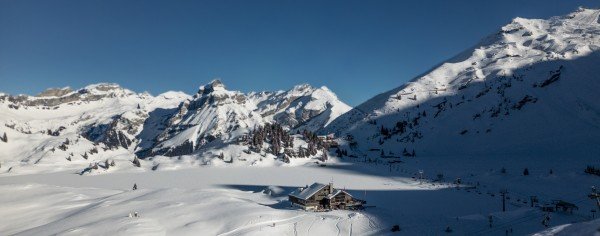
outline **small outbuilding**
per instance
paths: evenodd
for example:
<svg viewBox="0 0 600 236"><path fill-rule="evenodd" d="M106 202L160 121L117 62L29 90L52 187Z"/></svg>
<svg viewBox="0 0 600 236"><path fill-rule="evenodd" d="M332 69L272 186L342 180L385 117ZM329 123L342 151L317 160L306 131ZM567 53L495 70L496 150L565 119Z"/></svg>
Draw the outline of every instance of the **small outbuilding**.
<svg viewBox="0 0 600 236"><path fill-rule="evenodd" d="M293 205L303 209L316 211L321 210L325 210L346 209L351 210L362 209L366 201L355 198L349 193L344 190L334 188L332 183L328 184L315 183L303 188L299 188L291 193L289 195L289 200Z"/></svg>
<svg viewBox="0 0 600 236"><path fill-rule="evenodd" d="M551 203L554 205L555 211L560 211L572 214L574 210L578 210L579 208L575 204L561 200L555 200Z"/></svg>

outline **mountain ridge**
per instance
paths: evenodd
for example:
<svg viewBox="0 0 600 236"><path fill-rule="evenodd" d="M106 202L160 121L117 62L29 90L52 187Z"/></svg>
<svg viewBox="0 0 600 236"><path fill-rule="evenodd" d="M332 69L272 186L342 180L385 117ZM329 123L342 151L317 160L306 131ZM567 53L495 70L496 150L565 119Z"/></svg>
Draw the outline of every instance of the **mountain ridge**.
<svg viewBox="0 0 600 236"><path fill-rule="evenodd" d="M0 155L0 165L15 167L11 171L21 168L25 171L35 171L33 166L40 165L58 166L59 169L112 159L120 160L150 157L158 155L175 156L187 155L198 156L214 156L200 149L206 146L221 149L233 144L257 128L277 121L274 117L298 115L298 121L283 124L283 128L298 130L310 129L314 131L320 128L335 115L350 109L330 91L305 85L297 86L289 90L278 92L245 93L227 90L221 81L215 80L200 86L197 93L191 96L181 92L170 91L154 96L146 92L137 93L113 83L104 83L92 84L76 90L69 88L50 88L35 96L1 94L0 99L0 131L8 134L10 143L0 145L7 151ZM258 94L276 94L281 96L264 97L264 105L257 105ZM236 153L241 153L243 146L235 145ZM277 109L267 108L275 103ZM297 90L301 88L303 93L297 94ZM294 96L283 96L283 94L294 94ZM322 106L306 106L311 104L317 104ZM325 93L329 96L320 96Z"/></svg>
<svg viewBox="0 0 600 236"><path fill-rule="evenodd" d="M358 137L358 143L364 143L357 151L362 153L369 149L378 148L401 154L404 148L415 149L425 155L441 155L451 153L458 155L482 155L496 153L530 155L543 155L541 142L529 151L510 152L500 150L523 144L506 142L507 138L514 137L526 143L525 136L531 139L548 138L551 132L526 120L537 119L547 123L548 127L564 127L563 134L569 129L588 135L589 141L579 138L577 142L592 143L599 138L584 126L576 127L569 123L579 124L578 119L599 120L595 92L599 85L595 76L600 45L598 17L600 10L579 8L576 12L547 20L516 18L497 32L485 38L477 45L442 63L405 84L376 96L357 106L351 111L339 117L321 133L334 132L341 136L350 135ZM503 147L488 149L474 146L468 143L486 143ZM530 130L544 135L517 134L519 129ZM510 115L521 117L526 122L504 121L513 119ZM570 115L560 116L552 111L569 111ZM487 138L479 133L490 133L496 138ZM565 138L560 143L564 145L571 143ZM543 112L547 116L536 116L535 112ZM592 120L590 128L597 129ZM507 134L498 135L499 129ZM513 130L513 137L510 133L505 130ZM525 117L517 113L528 113ZM577 111L571 107L580 107ZM571 77L579 79L566 80Z"/></svg>

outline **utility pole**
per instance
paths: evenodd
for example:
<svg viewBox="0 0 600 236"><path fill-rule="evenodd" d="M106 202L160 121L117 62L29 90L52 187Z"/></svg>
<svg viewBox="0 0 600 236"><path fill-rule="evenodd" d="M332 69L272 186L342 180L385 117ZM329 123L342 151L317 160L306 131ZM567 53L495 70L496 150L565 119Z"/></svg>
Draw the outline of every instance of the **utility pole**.
<svg viewBox="0 0 600 236"><path fill-rule="evenodd" d="M592 193L591 193L587 196L591 199L595 199L596 201L597 206L600 211L600 193L598 193L595 186L592 186Z"/></svg>
<svg viewBox="0 0 600 236"><path fill-rule="evenodd" d="M537 203L538 201L538 200L537 196L530 196L530 206L533 207L534 207L534 203Z"/></svg>
<svg viewBox="0 0 600 236"><path fill-rule="evenodd" d="M500 191L500 193L502 197L502 211L505 212L506 210L506 194L508 193L506 189L504 189Z"/></svg>

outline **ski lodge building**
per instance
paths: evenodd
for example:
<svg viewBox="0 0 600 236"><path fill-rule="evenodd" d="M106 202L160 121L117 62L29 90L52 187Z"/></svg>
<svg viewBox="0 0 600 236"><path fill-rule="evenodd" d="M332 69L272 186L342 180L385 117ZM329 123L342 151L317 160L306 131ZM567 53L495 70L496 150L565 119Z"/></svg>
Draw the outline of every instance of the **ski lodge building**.
<svg viewBox="0 0 600 236"><path fill-rule="evenodd" d="M366 201L354 198L354 197L344 190L336 189L334 188L332 183L328 184L315 183L303 188L299 188L288 195L289 196L289 200L292 204L305 210L311 210L315 211L324 210L347 209L347 210L362 209Z"/></svg>

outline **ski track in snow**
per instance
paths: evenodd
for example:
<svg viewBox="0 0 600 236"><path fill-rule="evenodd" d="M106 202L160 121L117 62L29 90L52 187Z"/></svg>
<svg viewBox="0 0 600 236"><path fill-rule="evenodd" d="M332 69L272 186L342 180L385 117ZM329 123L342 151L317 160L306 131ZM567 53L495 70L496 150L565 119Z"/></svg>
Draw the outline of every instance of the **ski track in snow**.
<svg viewBox="0 0 600 236"><path fill-rule="evenodd" d="M299 215L290 218L266 221L245 226L237 228L227 232L219 234L217 235L224 236L238 234L242 234L246 232L252 231L258 227L268 226L274 224L276 225L272 227L276 227L281 223L286 224L290 223L294 223L296 219L304 217L306 215Z"/></svg>

